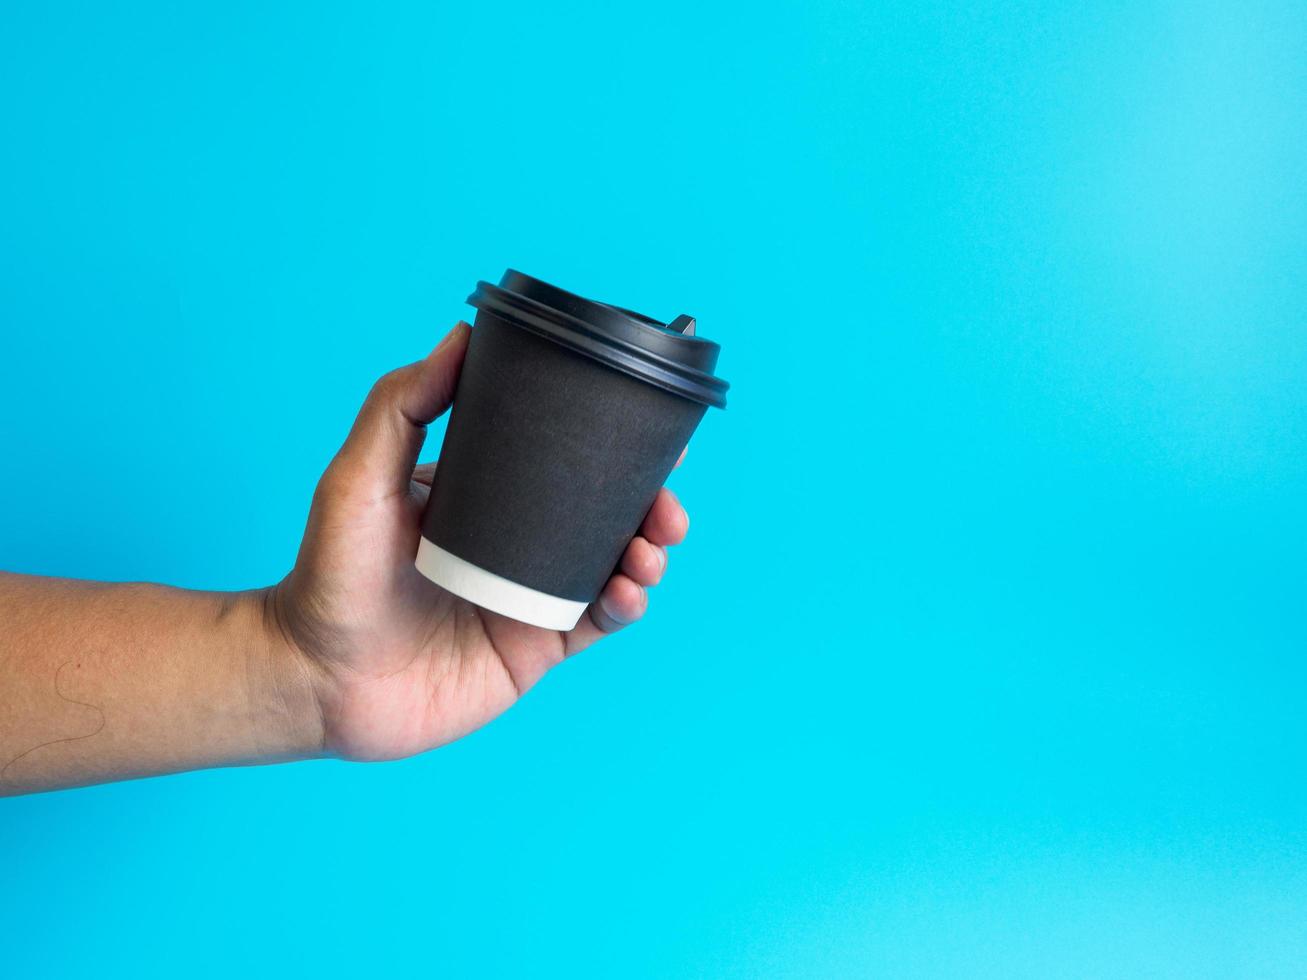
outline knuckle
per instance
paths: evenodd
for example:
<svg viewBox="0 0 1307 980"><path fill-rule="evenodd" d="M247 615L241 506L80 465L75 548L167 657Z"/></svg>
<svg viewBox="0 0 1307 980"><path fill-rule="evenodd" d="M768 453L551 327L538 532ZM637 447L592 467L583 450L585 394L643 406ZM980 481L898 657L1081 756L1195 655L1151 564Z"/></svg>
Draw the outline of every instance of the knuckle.
<svg viewBox="0 0 1307 980"><path fill-rule="evenodd" d="M404 368L399 368L382 375L373 385L367 398L367 402L374 404L392 402L404 385Z"/></svg>

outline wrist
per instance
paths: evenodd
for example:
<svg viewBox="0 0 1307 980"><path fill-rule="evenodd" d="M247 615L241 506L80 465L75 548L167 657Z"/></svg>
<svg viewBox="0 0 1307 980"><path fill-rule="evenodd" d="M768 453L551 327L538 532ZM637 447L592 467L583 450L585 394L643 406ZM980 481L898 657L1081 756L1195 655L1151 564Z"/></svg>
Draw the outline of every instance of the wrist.
<svg viewBox="0 0 1307 980"><path fill-rule="evenodd" d="M325 731L320 689L323 682L320 667L299 649L286 629L279 608L279 586L240 594L245 606L244 617L251 637L246 648L249 705L269 762L324 757Z"/></svg>

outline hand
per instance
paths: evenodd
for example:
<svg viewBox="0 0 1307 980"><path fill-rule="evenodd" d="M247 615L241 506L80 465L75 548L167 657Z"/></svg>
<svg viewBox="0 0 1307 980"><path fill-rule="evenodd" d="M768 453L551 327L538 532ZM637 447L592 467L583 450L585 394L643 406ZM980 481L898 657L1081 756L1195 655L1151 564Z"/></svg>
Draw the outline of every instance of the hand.
<svg viewBox="0 0 1307 980"><path fill-rule="evenodd" d="M659 582L667 565L667 547L681 542L689 524L685 513L671 492L663 488L615 573L575 628L566 633L530 626L470 604L428 581L413 566L434 465L415 466L429 423L449 408L471 329L461 322L426 359L386 374L371 391L344 445L319 482L295 568L269 595L274 624L293 656L300 659L321 708L324 750L347 759L374 760L404 757L446 743L477 729L507 709L552 666L644 615L648 588Z"/></svg>

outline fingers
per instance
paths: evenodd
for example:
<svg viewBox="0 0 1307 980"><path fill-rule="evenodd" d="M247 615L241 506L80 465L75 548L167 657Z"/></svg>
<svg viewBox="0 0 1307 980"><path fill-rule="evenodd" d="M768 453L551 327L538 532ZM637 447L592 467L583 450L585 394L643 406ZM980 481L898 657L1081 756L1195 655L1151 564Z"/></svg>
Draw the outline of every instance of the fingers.
<svg viewBox="0 0 1307 980"><path fill-rule="evenodd" d="M653 544L643 537L638 536L631 541L623 555L620 565L621 571L638 584L646 588L656 585L661 579L667 565L667 552L663 547Z"/></svg>
<svg viewBox="0 0 1307 980"><path fill-rule="evenodd" d="M436 463L431 463L421 464L415 467L411 476L412 481L423 485L430 488L432 484L436 467Z"/></svg>
<svg viewBox="0 0 1307 980"><path fill-rule="evenodd" d="M688 527L688 517L674 495L664 488L659 494L644 523L641 534L632 539L624 553L617 573L612 576L598 598L589 608L578 624L565 638L565 653L570 655L586 648L604 636L636 621L644 615L648 604L647 590L661 581L668 563L667 547L683 541Z"/></svg>
<svg viewBox="0 0 1307 980"><path fill-rule="evenodd" d="M650 543L665 547L678 544L683 541L688 530L689 518L676 496L668 489L664 487L659 492L639 531Z"/></svg>
<svg viewBox="0 0 1307 980"><path fill-rule="evenodd" d="M469 326L461 321L426 358L386 374L374 385L338 457L338 463L349 470L352 481L356 479L367 493L381 495L406 491L414 474L414 467L425 437L426 425L446 410L452 400L470 334Z"/></svg>
<svg viewBox="0 0 1307 980"><path fill-rule="evenodd" d="M605 632L613 632L638 620L647 610L647 594L644 588L625 575L620 573L611 578L591 608L591 613L597 625Z"/></svg>

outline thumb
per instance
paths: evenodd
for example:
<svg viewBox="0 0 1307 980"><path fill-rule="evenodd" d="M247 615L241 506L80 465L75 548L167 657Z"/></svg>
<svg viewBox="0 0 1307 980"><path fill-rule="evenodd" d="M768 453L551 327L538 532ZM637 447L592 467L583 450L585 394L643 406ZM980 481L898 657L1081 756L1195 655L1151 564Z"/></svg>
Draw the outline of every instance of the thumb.
<svg viewBox="0 0 1307 980"><path fill-rule="evenodd" d="M373 386L333 466L347 467L353 487L373 496L406 491L426 434L426 426L446 410L452 401L470 334L470 326L461 320L426 358L387 373Z"/></svg>

